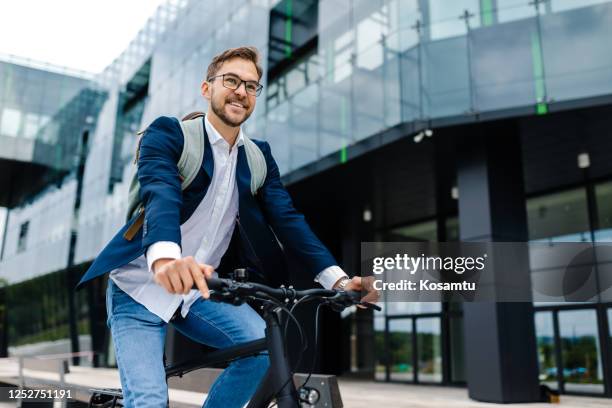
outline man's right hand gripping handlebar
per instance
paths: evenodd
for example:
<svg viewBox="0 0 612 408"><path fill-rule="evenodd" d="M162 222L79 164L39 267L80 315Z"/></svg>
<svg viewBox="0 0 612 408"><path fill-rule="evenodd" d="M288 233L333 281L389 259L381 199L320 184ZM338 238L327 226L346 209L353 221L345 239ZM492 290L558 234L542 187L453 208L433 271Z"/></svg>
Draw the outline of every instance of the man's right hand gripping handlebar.
<svg viewBox="0 0 612 408"><path fill-rule="evenodd" d="M206 300L210 297L209 289L206 280L212 278L214 270L212 266L199 263L191 256L180 259L170 259L164 258L156 260L152 266L155 282L165 288L169 293L182 294L186 294L193 288L197 288Z"/></svg>

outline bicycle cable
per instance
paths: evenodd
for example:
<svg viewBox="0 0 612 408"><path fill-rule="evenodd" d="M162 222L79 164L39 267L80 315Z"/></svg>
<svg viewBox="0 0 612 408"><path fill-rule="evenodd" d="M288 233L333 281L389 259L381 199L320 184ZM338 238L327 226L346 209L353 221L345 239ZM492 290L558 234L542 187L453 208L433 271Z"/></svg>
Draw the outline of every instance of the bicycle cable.
<svg viewBox="0 0 612 408"><path fill-rule="evenodd" d="M308 375L303 383L300 388L304 388L309 381L314 370L314 367L316 363L317 358L318 344L319 320L319 314L321 307L326 303L319 303L316 308L315 317L314 350L313 357Z"/></svg>
<svg viewBox="0 0 612 408"><path fill-rule="evenodd" d="M297 305L301 302L299 300L291 309L291 310L286 307L279 301L263 293L258 293L257 296L258 299L269 302L280 308L283 311L292 319L295 324L297 328L299 333L302 350L298 358L297 364L294 367L290 372L290 376L277 391L271 394L271 399L275 399L278 394L283 390L292 379L296 368L301 361L301 357L303 353L307 348L307 340L303 333L303 329L300 323L294 315L293 311ZM287 343L286 334L286 330L283 336L285 343ZM268 408L271 408L277 405L276 401Z"/></svg>
<svg viewBox="0 0 612 408"><path fill-rule="evenodd" d="M314 370L314 366L316 362L316 352L318 348L319 315L320 308L326 303L321 303L317 305L315 316L315 339L314 350L315 352L309 373L305 381L300 388L304 387L309 380ZM317 300L317 298L313 296L305 296L305 297L296 302L289 311L283 307L283 309L292 319L296 325L301 337L302 333L302 326L292 313L299 305L310 301ZM292 371L290 376L280 388L278 391L273 394L273 398L292 380L295 371L301 362L303 354L308 348L308 343L306 338L302 344L302 349L297 361ZM285 322L284 334L285 342L286 342L288 326L289 321ZM271 408L278 406L276 401L267 408Z"/></svg>

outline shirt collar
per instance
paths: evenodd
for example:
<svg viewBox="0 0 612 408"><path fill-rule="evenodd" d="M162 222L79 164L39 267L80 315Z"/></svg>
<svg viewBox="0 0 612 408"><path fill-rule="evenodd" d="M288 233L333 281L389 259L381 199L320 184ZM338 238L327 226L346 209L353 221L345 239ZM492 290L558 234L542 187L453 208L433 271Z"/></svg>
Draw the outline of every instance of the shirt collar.
<svg viewBox="0 0 612 408"><path fill-rule="evenodd" d="M228 145L227 141L226 141L209 121L208 116L205 116L205 124L207 135L208 133L209 140L212 145L216 145L223 144ZM236 146L240 146L244 144L244 136L243 131L241 126L239 132L237 139L235 143Z"/></svg>

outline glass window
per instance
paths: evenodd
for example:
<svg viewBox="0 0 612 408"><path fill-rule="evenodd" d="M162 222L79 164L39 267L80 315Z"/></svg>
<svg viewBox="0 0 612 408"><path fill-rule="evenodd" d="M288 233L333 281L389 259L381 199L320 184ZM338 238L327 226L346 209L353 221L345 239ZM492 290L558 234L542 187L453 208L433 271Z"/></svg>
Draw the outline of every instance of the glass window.
<svg viewBox="0 0 612 408"><path fill-rule="evenodd" d="M376 358L375 367L375 380L386 380L386 371L385 364L386 366L385 349L385 338L384 334L385 330L385 320L384 316L374 316L374 331L375 353Z"/></svg>
<svg viewBox="0 0 612 408"><path fill-rule="evenodd" d="M540 66L541 55L537 38L531 34L537 30L535 20L530 19L497 25L485 30L474 30L469 38L471 54L471 67L475 96L475 107L480 111L496 110L520 106L535 104L538 97L545 96L533 82L542 78L542 72L535 68Z"/></svg>
<svg viewBox="0 0 612 408"><path fill-rule="evenodd" d="M30 139L34 139L39 128L38 122L39 124L39 116L33 113L29 113L25 115L24 133L24 137Z"/></svg>
<svg viewBox="0 0 612 408"><path fill-rule="evenodd" d="M422 89L422 107L424 116L433 118L456 115L462 115L471 109L470 79L468 57L468 44L466 36L460 36L438 41L423 42L421 47Z"/></svg>
<svg viewBox="0 0 612 408"><path fill-rule="evenodd" d="M559 326L561 341L562 353L563 375L565 383L565 390L570 391L600 393L604 393L603 378L603 369L600 354L600 346L598 338L596 310L577 310L575 311L559 311Z"/></svg>
<svg viewBox="0 0 612 408"><path fill-rule="evenodd" d="M442 382L442 376L441 331L440 318L418 318L416 322L417 334L418 366L418 378L419 382Z"/></svg>
<svg viewBox="0 0 612 408"><path fill-rule="evenodd" d="M437 241L437 220L433 220L392 229L385 237L385 240L397 242L414 242L429 241L433 242ZM410 314L433 313L442 312L441 303L435 302L387 302L387 313L390 315Z"/></svg>
<svg viewBox="0 0 612 408"><path fill-rule="evenodd" d="M388 321L389 329L389 361L390 379L397 381L414 381L412 330L412 319L391 319Z"/></svg>
<svg viewBox="0 0 612 408"><path fill-rule="evenodd" d="M586 242L591 241L585 188L576 189L527 200L527 211L529 239L533 241L540 240L560 242Z"/></svg>
<svg viewBox="0 0 612 408"><path fill-rule="evenodd" d="M535 7L524 0L497 0L497 12L498 22L500 23L533 17L536 13Z"/></svg>
<svg viewBox="0 0 612 408"><path fill-rule="evenodd" d="M396 228L390 231L391 236L389 238L400 241L437 241L437 224L436 220L432 220L412 225Z"/></svg>
<svg viewBox="0 0 612 408"><path fill-rule="evenodd" d="M553 389L558 389L557 374L557 368L555 360L555 350L554 333L552 312L537 312L535 315L535 325L538 356L539 372L539 379L541 383L546 385Z"/></svg>
<svg viewBox="0 0 612 408"><path fill-rule="evenodd" d="M547 14L540 17L541 29L542 52L544 57L543 65L546 81L546 89L549 97L556 101L568 100L612 93L612 55L609 51L610 47L609 40L612 36L612 3L608 2L597 7L577 8L573 10L557 13ZM561 2L552 2L553 10L559 10ZM577 0L570 3L583 5L590 2ZM567 63L567 55L572 55L572 64ZM569 8L570 2L565 4Z"/></svg>
<svg viewBox="0 0 612 408"><path fill-rule="evenodd" d="M469 23L471 28L479 27L480 23L479 0L462 0L449 2L445 0L429 0L430 30L430 36L432 40L467 34L467 30L465 20L461 18L466 10L470 13Z"/></svg>
<svg viewBox="0 0 612 408"><path fill-rule="evenodd" d="M597 207L598 228L594 233L595 237L595 241L604 242L612 242L612 182L607 182L595 186L595 192Z"/></svg>
<svg viewBox="0 0 612 408"><path fill-rule="evenodd" d="M404 51L414 46L419 41L417 31L415 28L417 20L422 24L422 17L418 5L418 0L389 0L388 3L390 19L390 29L389 36L387 40L387 45L391 50L400 51Z"/></svg>
<svg viewBox="0 0 612 408"><path fill-rule="evenodd" d="M14 137L18 136L21 124L21 111L16 109L8 108L4 108L2 113L0 133L2 135Z"/></svg>
<svg viewBox="0 0 612 408"><path fill-rule="evenodd" d="M17 252L21 252L25 251L27 243L27 239L29 226L29 221L26 221L20 225L19 235L18 240L17 248Z"/></svg>
<svg viewBox="0 0 612 408"><path fill-rule="evenodd" d="M611 0L551 0L551 8L553 12L559 12L567 10L590 6L605 3L609 3Z"/></svg>
<svg viewBox="0 0 612 408"><path fill-rule="evenodd" d="M375 10L363 20L356 22L356 42L357 66L365 69L372 70L380 66L383 61L383 57L382 38L388 36L391 23L391 18L388 6L384 6L379 9Z"/></svg>
<svg viewBox="0 0 612 408"><path fill-rule="evenodd" d="M459 222L458 217L452 217L446 219L446 242L452 242L459 241Z"/></svg>

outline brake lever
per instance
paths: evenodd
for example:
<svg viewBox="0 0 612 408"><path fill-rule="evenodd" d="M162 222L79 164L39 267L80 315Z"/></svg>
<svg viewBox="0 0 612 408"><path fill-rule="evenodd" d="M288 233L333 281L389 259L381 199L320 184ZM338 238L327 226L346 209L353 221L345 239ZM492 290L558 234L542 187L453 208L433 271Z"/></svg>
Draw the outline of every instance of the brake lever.
<svg viewBox="0 0 612 408"><path fill-rule="evenodd" d="M362 301L357 305L362 306L368 309L373 309L377 311L382 311L382 308L379 306L373 303Z"/></svg>

